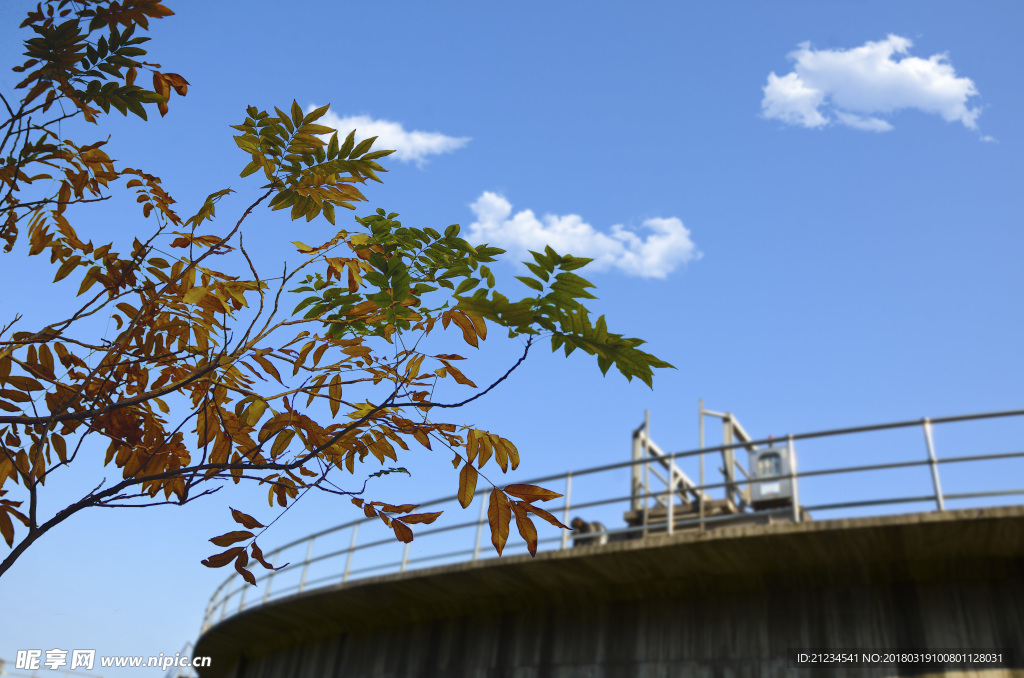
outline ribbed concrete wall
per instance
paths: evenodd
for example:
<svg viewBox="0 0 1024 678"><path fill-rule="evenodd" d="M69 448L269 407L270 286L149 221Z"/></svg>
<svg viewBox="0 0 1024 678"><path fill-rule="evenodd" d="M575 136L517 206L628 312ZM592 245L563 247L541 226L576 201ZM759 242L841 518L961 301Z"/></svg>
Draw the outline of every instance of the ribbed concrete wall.
<svg viewBox="0 0 1024 678"><path fill-rule="evenodd" d="M700 535L689 534L502 559L378 578L295 596L232 617L210 629L197 643L195 653L214 658L203 678L298 678L303 677L385 678L454 677L563 678L781 676L868 676L927 675L911 666L816 670L788 668L786 656L788 648L1010 648L1012 668L949 673L942 675L1024 676L1024 506L786 525L748 526Z"/></svg>

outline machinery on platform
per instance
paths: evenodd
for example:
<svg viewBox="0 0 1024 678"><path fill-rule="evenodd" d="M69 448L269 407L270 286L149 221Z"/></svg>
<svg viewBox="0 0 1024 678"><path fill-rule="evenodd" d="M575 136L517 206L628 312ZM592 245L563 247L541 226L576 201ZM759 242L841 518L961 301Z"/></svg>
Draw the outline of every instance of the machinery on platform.
<svg viewBox="0 0 1024 678"><path fill-rule="evenodd" d="M633 432L633 460L647 460L631 467L631 506L624 516L628 529L608 532L602 523L577 517L572 521L574 546L582 546L631 539L670 532L713 529L740 524L768 524L778 522L799 522L809 520L811 516L799 506L795 453L792 441L758 446L733 414L706 410L700 401L700 447L696 452L667 453L650 438L649 414L645 414L645 423ZM723 424L723 445L704 450L704 419L708 416L719 418ZM722 466L718 468L723 482L705 483L705 454L721 454ZM699 482L695 482L677 465L683 458L697 455L700 459ZM747 469L738 461L736 451L745 449L747 453Z"/></svg>

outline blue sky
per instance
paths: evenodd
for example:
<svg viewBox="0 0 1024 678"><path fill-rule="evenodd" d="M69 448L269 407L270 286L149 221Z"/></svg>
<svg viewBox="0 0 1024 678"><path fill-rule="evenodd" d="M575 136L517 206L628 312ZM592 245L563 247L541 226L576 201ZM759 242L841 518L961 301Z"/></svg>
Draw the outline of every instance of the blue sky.
<svg viewBox="0 0 1024 678"><path fill-rule="evenodd" d="M396 148L382 185L370 186L360 216L380 206L419 228L462 224L464 233L511 251L494 270L511 295L524 296L514 254L545 245L598 260L581 273L598 286L591 309L607 315L611 330L647 339L646 349L677 367L657 373L654 391L611 372L603 378L591 357L552 355L542 343L504 386L451 419L498 432L514 441L524 457L518 479L628 459L630 432L650 409L653 437L665 450L696 448L698 398L713 410L734 412L755 437L919 418L1022 407L1023 190L1022 45L1017 34L1024 15L1019 3L866 2L555 4L342 3L168 3L177 15L153 24L150 58L190 80L188 97L172 99L170 115L145 122L111 117L100 130L73 128L80 138L111 137L111 156L159 176L187 214L209 193L228 186L238 190L216 208L224 226L233 222L257 192L258 181L237 177L247 160L230 139L247 106L332 105L333 124L379 134L378 147ZM95 648L100 655L173 653L195 638L208 597L228 573L198 564L215 550L205 539L230 529L229 505L272 520L263 491L231 487L191 506L83 513L46 535L0 581L0 621L0 657L13 660L17 649ZM0 320L24 311L26 326L42 321L75 290L55 284L45 261L26 260L23 250L2 257L0 305ZM293 240L325 240L332 234L325 220L291 223L283 214L261 211L244 228L258 266L278 272ZM456 491L448 455L415 450L403 462L414 475L370 481L375 498L426 500ZM309 495L262 539L264 549L357 516L345 501ZM1019 450L1020 423L967 426L961 435L935 432L938 455ZM82 212L78 222L95 241L122 241L147 228L129 199ZM518 356L521 344L494 336L478 351L458 345L477 384L502 374ZM852 459L893 459L904 440L912 456L925 454L919 429L903 436L853 443L834 453ZM52 512L105 477L98 462L78 475L52 479ZM970 473L957 467L947 483L977 489L1004 488L1020 465ZM18 54L18 2L0 9L0 58L11 65ZM876 494L905 494L927 474L871 478ZM799 449L801 468L814 467L810 444ZM6 68L0 78L5 94L17 80ZM827 490L828 500L842 500L849 485ZM625 474L606 492L628 492Z"/></svg>

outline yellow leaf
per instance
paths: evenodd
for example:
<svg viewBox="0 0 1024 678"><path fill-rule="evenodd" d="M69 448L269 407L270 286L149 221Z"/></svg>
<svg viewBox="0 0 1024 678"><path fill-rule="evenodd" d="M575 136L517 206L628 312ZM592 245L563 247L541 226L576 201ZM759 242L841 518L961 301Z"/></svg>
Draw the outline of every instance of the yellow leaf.
<svg viewBox="0 0 1024 678"><path fill-rule="evenodd" d="M245 409L239 419L245 426L254 427L266 411L267 405L265 401L257 399L251 402L249 406Z"/></svg>
<svg viewBox="0 0 1024 678"><path fill-rule="evenodd" d="M472 464L476 457L478 445L476 439L479 433L476 429L470 429L467 435L466 447L467 455L467 463Z"/></svg>
<svg viewBox="0 0 1024 678"><path fill-rule="evenodd" d="M413 379L418 376L420 368L425 356L422 354L418 354L410 360L407 366L407 374L408 378Z"/></svg>
<svg viewBox="0 0 1024 678"><path fill-rule="evenodd" d="M520 461L518 451L512 443L508 440L496 435L491 435L491 440L498 458L504 472L505 467L501 460L503 454L511 464L512 471L518 467Z"/></svg>
<svg viewBox="0 0 1024 678"><path fill-rule="evenodd" d="M482 468L490 458L492 453L492 449L488 434L481 431L477 434L478 458L477 462L478 468Z"/></svg>
<svg viewBox="0 0 1024 678"><path fill-rule="evenodd" d="M299 252L304 254L308 254L316 251L316 248L311 247L299 241L293 241L292 244L294 244Z"/></svg>
<svg viewBox="0 0 1024 678"><path fill-rule="evenodd" d="M467 508L471 503L473 499L477 482L478 474L471 463L467 462L460 473L458 495L459 502L463 508Z"/></svg>
<svg viewBox="0 0 1024 678"><path fill-rule="evenodd" d="M341 379L339 375L334 375L329 386L329 390L330 408L333 416L336 416L340 408L342 393Z"/></svg>
<svg viewBox="0 0 1024 678"><path fill-rule="evenodd" d="M535 526L530 519L525 509L517 502L512 502L511 507L514 514L519 532L522 537L527 544L531 556L535 556L537 549L537 531Z"/></svg>
<svg viewBox="0 0 1024 678"><path fill-rule="evenodd" d="M194 287L187 292L185 294L182 298L182 302L189 304L196 304L206 296L209 292L206 288L199 286L201 287Z"/></svg>
<svg viewBox="0 0 1024 678"><path fill-rule="evenodd" d="M492 543L500 557L509 534L509 528L511 517L511 511L508 500L504 493L496 488L491 491L488 512L488 520L491 531Z"/></svg>
<svg viewBox="0 0 1024 678"><path fill-rule="evenodd" d="M280 432L275 439L271 449L271 456L276 457L283 453L287 448L294 436L294 431L287 429Z"/></svg>
<svg viewBox="0 0 1024 678"><path fill-rule="evenodd" d="M56 450L58 457L62 463L67 463L67 458L66 443L62 437L55 433L50 436L52 446Z"/></svg>

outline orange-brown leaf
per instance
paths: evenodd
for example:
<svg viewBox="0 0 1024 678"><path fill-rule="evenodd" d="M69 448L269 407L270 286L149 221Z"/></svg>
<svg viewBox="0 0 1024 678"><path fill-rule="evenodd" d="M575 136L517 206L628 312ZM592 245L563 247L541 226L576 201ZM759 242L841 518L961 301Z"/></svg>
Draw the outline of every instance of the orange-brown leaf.
<svg viewBox="0 0 1024 678"><path fill-rule="evenodd" d="M244 551L244 547L236 547L210 557L200 562L204 565L211 568L217 568L222 567L233 561L239 553Z"/></svg>
<svg viewBox="0 0 1024 678"><path fill-rule="evenodd" d="M476 388L475 383L469 379L457 368L449 364L445 363L445 367L447 370L458 383Z"/></svg>
<svg viewBox="0 0 1024 678"><path fill-rule="evenodd" d="M288 566L288 562L276 568L265 561L262 551L255 542L251 546L253 556L264 568L276 571Z"/></svg>
<svg viewBox="0 0 1024 678"><path fill-rule="evenodd" d="M415 427L412 433L414 437L418 442L429 450L431 449L429 437L427 433L421 427Z"/></svg>
<svg viewBox="0 0 1024 678"><path fill-rule="evenodd" d="M271 362L263 356L254 354L253 359L263 367L265 371L276 379L279 383L283 383L277 370Z"/></svg>
<svg viewBox="0 0 1024 678"><path fill-rule="evenodd" d="M265 526L252 517L235 509L228 507L230 508L233 519L240 524L249 529L261 528Z"/></svg>
<svg viewBox="0 0 1024 678"><path fill-rule="evenodd" d="M570 529L565 525L563 524L551 514L543 509L534 506L528 503L523 503L522 505L524 509L529 511L537 515L554 526L565 529Z"/></svg>
<svg viewBox="0 0 1024 678"><path fill-rule="evenodd" d="M511 513L509 501L503 492L496 488L491 490L488 512L488 521L491 531L492 543L500 557L508 538Z"/></svg>
<svg viewBox="0 0 1024 678"><path fill-rule="evenodd" d="M460 311L452 311L451 320L462 330L464 339L467 343L474 347L478 347L477 335L475 329L471 320Z"/></svg>
<svg viewBox="0 0 1024 678"><path fill-rule="evenodd" d="M418 523L429 524L434 522L443 512L434 512L432 513L427 513L406 515L395 518L409 524Z"/></svg>
<svg viewBox="0 0 1024 678"><path fill-rule="evenodd" d="M478 474L471 463L467 462L460 473L458 495L459 502L463 508L468 508L473 499L477 482Z"/></svg>
<svg viewBox="0 0 1024 678"><path fill-rule="evenodd" d="M537 500L546 501L564 496L554 492L537 486L522 484L513 484L505 487L505 492L520 499L530 502Z"/></svg>
<svg viewBox="0 0 1024 678"><path fill-rule="evenodd" d="M14 535L14 527L10 517L4 509L4 507L0 506L0 533L9 547L13 547Z"/></svg>
<svg viewBox="0 0 1024 678"><path fill-rule="evenodd" d="M250 584L255 585L256 583L254 575L249 570L245 569L245 566L248 562L248 554L243 550L236 558L234 562L234 567L239 574Z"/></svg>
<svg viewBox="0 0 1024 678"><path fill-rule="evenodd" d="M404 543L409 543L413 541L413 535L412 531L408 526L396 519L391 521L391 526L398 540Z"/></svg>
<svg viewBox="0 0 1024 678"><path fill-rule="evenodd" d="M382 502L376 502L371 502L372 505L379 506L380 510L391 513L405 513L418 507L420 505L412 504L394 505Z"/></svg>
<svg viewBox="0 0 1024 678"><path fill-rule="evenodd" d="M211 542L218 546L228 546L231 544L248 539L254 536L252 532L246 531L233 531L210 539Z"/></svg>

